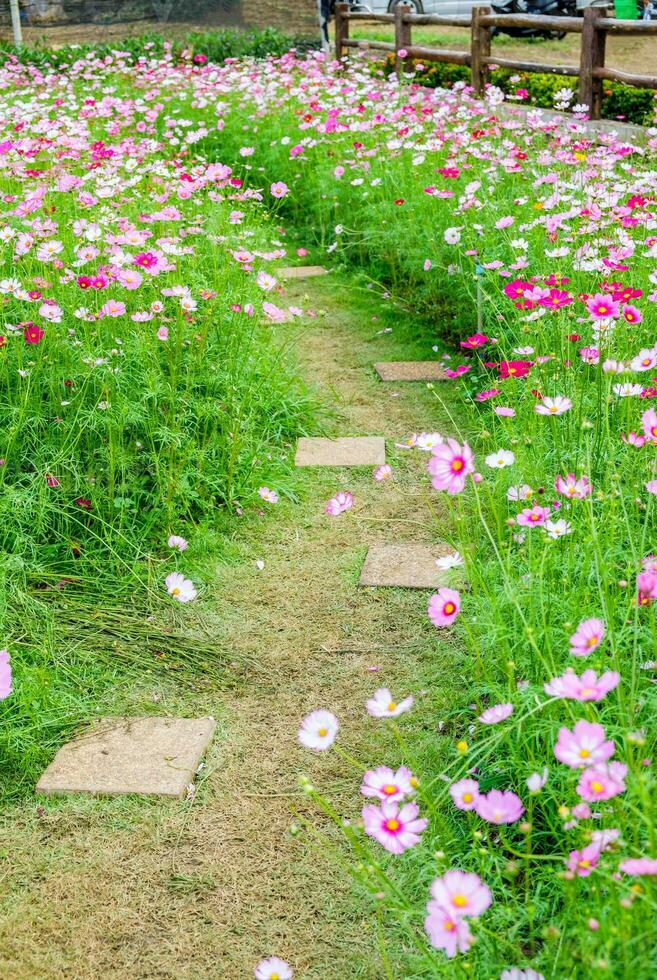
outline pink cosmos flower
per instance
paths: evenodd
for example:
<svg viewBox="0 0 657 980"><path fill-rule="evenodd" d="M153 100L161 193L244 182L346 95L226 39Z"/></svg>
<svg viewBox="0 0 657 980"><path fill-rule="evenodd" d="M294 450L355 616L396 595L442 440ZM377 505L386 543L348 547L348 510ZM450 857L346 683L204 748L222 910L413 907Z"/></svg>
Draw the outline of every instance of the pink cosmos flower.
<svg viewBox="0 0 657 980"><path fill-rule="evenodd" d="M6 699L12 692L12 674L9 653L5 648L0 651L0 700Z"/></svg>
<svg viewBox="0 0 657 980"><path fill-rule="evenodd" d="M336 716L328 710L318 709L307 715L302 721L298 734L298 740L304 747L319 751L324 751L332 745L339 729L339 722Z"/></svg>
<svg viewBox="0 0 657 980"><path fill-rule="evenodd" d="M164 326L160 326L156 333L157 339L164 341L168 340L169 335L169 331L168 327Z"/></svg>
<svg viewBox="0 0 657 980"><path fill-rule="evenodd" d="M525 811L521 801L517 795L511 791L491 790L488 794L479 796L476 802L475 810L480 817L490 823L499 824L515 823Z"/></svg>
<svg viewBox="0 0 657 980"><path fill-rule="evenodd" d="M651 408L642 414L641 419L642 426L646 439L652 442L657 442L657 412Z"/></svg>
<svg viewBox="0 0 657 980"><path fill-rule="evenodd" d="M535 504L533 507L524 509L517 515L516 520L518 525L531 527L544 525L551 515L551 511L549 507L542 507Z"/></svg>
<svg viewBox="0 0 657 980"><path fill-rule="evenodd" d="M188 547L188 541L184 538L178 535L169 535L167 542L168 546L181 552L185 551Z"/></svg>
<svg viewBox="0 0 657 980"><path fill-rule="evenodd" d="M594 670L586 670L580 677L569 667L564 675L555 678L544 685L544 692L554 697L580 701L599 701L619 684L620 676L617 672L607 671L598 678Z"/></svg>
<svg viewBox="0 0 657 980"><path fill-rule="evenodd" d="M592 493L593 488L587 477L583 476L576 478L573 473L569 473L565 478L560 475L557 476L555 482L555 489L562 495L570 499L583 499Z"/></svg>
<svg viewBox="0 0 657 980"><path fill-rule="evenodd" d="M328 501L325 508L325 513L331 516L337 516L351 509L353 505L353 496L351 492L343 492L341 491Z"/></svg>
<svg viewBox="0 0 657 980"><path fill-rule="evenodd" d="M603 621L597 618L592 618L583 621L579 624L575 632L570 638L570 653L576 656L586 656L599 647L605 635L605 625Z"/></svg>
<svg viewBox="0 0 657 980"><path fill-rule="evenodd" d="M276 956L272 956L259 962L254 971L255 980L292 980L294 974L288 963Z"/></svg>
<svg viewBox="0 0 657 980"><path fill-rule="evenodd" d="M429 901L424 925L431 945L438 949L442 949L450 960L457 952L464 953L469 950L472 940L472 936L466 919L460 917L445 909L437 901Z"/></svg>
<svg viewBox="0 0 657 980"><path fill-rule="evenodd" d="M646 490L653 495L657 495L657 480L651 480L644 484Z"/></svg>
<svg viewBox="0 0 657 980"><path fill-rule="evenodd" d="M388 800L394 802L399 802L414 793L417 782L413 776L411 770L404 766L399 767L396 772L385 766L380 766L376 769L367 771L364 775L361 787L361 794L367 797L376 798L382 801Z"/></svg>
<svg viewBox="0 0 657 980"><path fill-rule="evenodd" d="M554 753L558 760L571 767L580 768L595 765L606 762L613 754L615 750L615 743L611 740L606 740L605 733L603 726L597 723L592 723L582 719L576 723L572 731L564 727L559 730L558 739L554 747Z"/></svg>
<svg viewBox="0 0 657 980"><path fill-rule="evenodd" d="M277 492L265 486L263 486L258 489L258 494L260 498L267 502L271 504L277 504L279 501L279 496Z"/></svg>
<svg viewBox="0 0 657 980"><path fill-rule="evenodd" d="M400 715L411 708L414 702L414 698L410 696L399 702L395 702L389 689L380 687L366 703L366 708L370 716L377 718L390 717L396 717Z"/></svg>
<svg viewBox="0 0 657 980"><path fill-rule="evenodd" d="M492 410L500 417L515 417L516 413L515 410L509 407L501 406L497 406Z"/></svg>
<svg viewBox="0 0 657 980"><path fill-rule="evenodd" d="M475 779L465 778L455 783L450 786L449 791L455 806L461 810L467 811L474 810L479 796L479 784Z"/></svg>
<svg viewBox="0 0 657 980"><path fill-rule="evenodd" d="M392 467L388 464L383 464L383 465L376 467L373 472L373 479L378 482L383 482L389 479L393 473Z"/></svg>
<svg viewBox="0 0 657 980"><path fill-rule="evenodd" d="M500 980L545 980L544 976L531 968L523 969L513 967L503 971L500 975Z"/></svg>
<svg viewBox="0 0 657 980"><path fill-rule="evenodd" d="M460 595L458 591L445 587L441 587L438 592L430 597L428 605L428 614L431 621L438 628L449 626L453 623L460 610Z"/></svg>
<svg viewBox="0 0 657 980"><path fill-rule="evenodd" d="M549 415L558 416L563 414L572 408L572 401L568 398L564 396L557 396L553 398L549 397L544 397L541 402L535 405L535 413L542 415Z"/></svg>
<svg viewBox="0 0 657 980"><path fill-rule="evenodd" d="M652 876L657 875L657 859L653 859L645 857L639 858L631 858L623 860L619 866L619 870L631 876Z"/></svg>
<svg viewBox="0 0 657 980"><path fill-rule="evenodd" d="M490 890L477 874L454 869L446 872L440 877L434 879L431 885L431 894L434 901L442 908L458 918L479 916L488 909L492 902L492 896Z"/></svg>
<svg viewBox="0 0 657 980"><path fill-rule="evenodd" d="M580 851L574 850L570 852L569 858L567 866L569 871L576 874L579 877L588 877L596 867L600 857L600 849L595 845L591 844Z"/></svg>
<svg viewBox="0 0 657 980"><path fill-rule="evenodd" d="M598 802L607 800L616 796L625 790L624 778L627 772L627 767L618 761L605 764L590 766L583 771L576 789L579 796L588 802Z"/></svg>
<svg viewBox="0 0 657 980"><path fill-rule="evenodd" d="M487 708L477 719L484 724L495 724L508 718L512 713L514 709L512 703L502 703Z"/></svg>
<svg viewBox="0 0 657 980"><path fill-rule="evenodd" d="M650 605L657 596L657 573L651 570L647 570L637 574L637 601L639 605L644 606Z"/></svg>
<svg viewBox="0 0 657 980"><path fill-rule="evenodd" d="M110 300L102 305L99 312L104 316L115 318L124 315L126 311L126 307L124 303L112 300Z"/></svg>
<svg viewBox="0 0 657 980"><path fill-rule="evenodd" d="M375 839L390 853L399 854L419 843L420 835L428 825L428 820L424 818L418 818L419 809L416 803L406 803L400 807L397 803L388 801L378 806L372 804L363 807L362 812L365 833Z"/></svg>
<svg viewBox="0 0 657 980"><path fill-rule="evenodd" d="M285 183L281 181L271 183L270 192L273 198L281 199L289 193L289 189Z"/></svg>
<svg viewBox="0 0 657 980"><path fill-rule="evenodd" d="M451 494L461 493L465 486L467 475L474 472L474 456L466 442L461 447L455 439L449 438L442 444L431 449L432 456L428 464L428 470L432 477L432 486L438 490L445 490Z"/></svg>

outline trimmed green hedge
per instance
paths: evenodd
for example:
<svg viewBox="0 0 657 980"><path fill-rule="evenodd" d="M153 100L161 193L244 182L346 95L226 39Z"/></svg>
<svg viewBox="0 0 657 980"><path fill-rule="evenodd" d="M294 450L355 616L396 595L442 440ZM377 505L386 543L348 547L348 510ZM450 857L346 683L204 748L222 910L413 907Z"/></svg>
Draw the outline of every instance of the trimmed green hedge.
<svg viewBox="0 0 657 980"><path fill-rule="evenodd" d="M526 90L528 96L517 102L554 110L554 94L564 87L576 88L576 80L548 74L530 74L504 69L496 69L490 74L491 82L509 96L515 95L518 90ZM654 91L637 89L614 82L605 83L602 111L603 118L616 119L642 125L654 125L657 117L657 104ZM471 82L470 70L466 67L440 63L435 63L416 73L415 78L419 83L428 87L450 88L457 82ZM390 56L377 66L388 76L394 69L394 58ZM419 61L413 64L423 64Z"/></svg>
<svg viewBox="0 0 657 980"><path fill-rule="evenodd" d="M320 45L318 39L292 35L270 28L245 32L235 29L192 32L181 38L171 39L174 55L179 58L184 50L209 61L220 63L229 57L265 57L269 55L279 56L291 49L306 50ZM57 68L84 57L93 52L99 57L105 57L117 50L127 53L135 60L146 54L152 57L163 56L166 39L162 34L155 32L99 44L87 43L70 45L54 48L42 45L17 49L7 42L0 42L0 59L15 56L22 62L41 66L47 64Z"/></svg>

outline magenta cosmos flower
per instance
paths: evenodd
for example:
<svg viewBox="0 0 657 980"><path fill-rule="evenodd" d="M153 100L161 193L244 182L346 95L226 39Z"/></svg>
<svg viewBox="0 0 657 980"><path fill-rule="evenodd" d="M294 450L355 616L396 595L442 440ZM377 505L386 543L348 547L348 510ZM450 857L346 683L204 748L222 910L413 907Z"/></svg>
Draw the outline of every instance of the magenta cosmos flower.
<svg viewBox="0 0 657 980"><path fill-rule="evenodd" d="M619 866L619 870L631 876L652 876L657 875L657 859L653 859L645 857L639 858L631 858L623 860Z"/></svg>
<svg viewBox="0 0 657 980"><path fill-rule="evenodd" d="M481 915L491 905L492 897L490 890L477 874L460 870L449 870L432 882L431 893L433 900L442 908L448 911L455 917L475 917Z"/></svg>
<svg viewBox="0 0 657 980"><path fill-rule="evenodd" d="M365 833L375 839L389 852L395 854L400 854L417 844L428 822L425 818L418 818L419 809L416 803L406 803L400 807L396 802L387 801L382 803L380 807L375 805L366 805L362 811Z"/></svg>
<svg viewBox="0 0 657 980"><path fill-rule="evenodd" d="M324 512L332 516L337 516L351 509L353 505L353 496L351 492L338 492L335 496L328 501Z"/></svg>
<svg viewBox="0 0 657 980"><path fill-rule="evenodd" d="M460 611L460 595L458 591L445 587L441 587L438 592L430 597L428 604L428 614L431 621L436 627L445 627L451 625Z"/></svg>
<svg viewBox="0 0 657 980"><path fill-rule="evenodd" d="M605 635L605 625L603 621L597 618L592 618L583 621L579 624L575 632L570 638L570 653L576 656L586 656L599 647Z"/></svg>
<svg viewBox="0 0 657 980"><path fill-rule="evenodd" d="M293 976L293 972L288 963L275 956L260 961L256 967L254 973L256 980L292 980Z"/></svg>
<svg viewBox="0 0 657 980"><path fill-rule="evenodd" d="M512 713L514 709L512 703L502 703L487 708L477 719L484 724L495 724L508 718Z"/></svg>
<svg viewBox="0 0 657 980"><path fill-rule="evenodd" d="M587 309L590 315L595 319L600 319L615 318L619 316L620 310L620 303L614 300L611 295L603 294L598 293L589 298L586 302Z"/></svg>
<svg viewBox="0 0 657 980"><path fill-rule="evenodd" d="M587 767L582 774L576 789L579 796L587 802L598 802L610 799L621 793L626 789L624 779L627 773L627 767L618 761L610 763Z"/></svg>
<svg viewBox="0 0 657 980"><path fill-rule="evenodd" d="M479 784L475 779L465 778L449 786L449 792L455 805L459 810L469 811L474 810L479 796Z"/></svg>
<svg viewBox="0 0 657 980"><path fill-rule="evenodd" d="M476 802L475 809L478 815L489 823L498 824L508 824L516 822L525 811L521 801L517 795L511 791L491 790L488 794L479 796Z"/></svg>
<svg viewBox="0 0 657 980"><path fill-rule="evenodd" d="M467 476L474 472L474 455L466 442L462 446L454 439L448 438L445 442L432 448L432 456L428 464L428 470L432 477L432 486L438 490L444 490L451 494L463 492Z"/></svg>
<svg viewBox="0 0 657 980"><path fill-rule="evenodd" d="M391 717L396 717L400 715L411 708L414 702L414 698L410 696L399 702L394 700L389 689L385 688L381 688L376 690L372 698L368 699L366 703L366 709L371 716L376 718Z"/></svg>
<svg viewBox="0 0 657 980"><path fill-rule="evenodd" d="M299 742L306 747L318 751L326 750L332 745L339 729L339 721L333 713L323 709L319 709L312 712L303 719L298 734Z"/></svg>
<svg viewBox="0 0 657 980"><path fill-rule="evenodd" d="M12 692L12 674L8 650L4 649L0 651L0 700L7 698Z"/></svg>
<svg viewBox="0 0 657 980"><path fill-rule="evenodd" d="M398 768L396 772L385 766L380 766L376 769L367 771L364 775L363 782L361 786L361 794L370 798L376 798L383 801L399 802L414 793L417 782L413 776L411 770L404 766Z"/></svg>
<svg viewBox="0 0 657 980"><path fill-rule="evenodd" d="M582 701L599 701L620 683L620 675L616 672L608 671L598 677L594 670L587 670L580 677L569 667L564 675L555 678L544 685L545 693L554 697Z"/></svg>
<svg viewBox="0 0 657 980"><path fill-rule="evenodd" d="M613 740L606 740L605 732L603 726L597 723L591 723L585 720L579 720L572 731L564 727L559 730L558 739L554 747L554 754L558 760L573 768L580 768L595 765L606 762L614 753L615 747Z"/></svg>
<svg viewBox="0 0 657 980"><path fill-rule="evenodd" d="M448 958L453 958L457 952L464 953L468 951L472 942L472 936L466 919L455 915L444 908L436 901L429 901L424 925L432 947L443 950Z"/></svg>

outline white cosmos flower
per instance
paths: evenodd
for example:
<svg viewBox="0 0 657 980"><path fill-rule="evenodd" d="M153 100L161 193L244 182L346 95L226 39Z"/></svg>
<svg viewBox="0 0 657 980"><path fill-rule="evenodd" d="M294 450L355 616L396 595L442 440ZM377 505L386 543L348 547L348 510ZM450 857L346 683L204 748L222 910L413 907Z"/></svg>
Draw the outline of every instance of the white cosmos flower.
<svg viewBox="0 0 657 980"><path fill-rule="evenodd" d="M419 449L425 451L430 451L434 446L441 445L444 441L443 437L438 433L421 433L415 437L414 446Z"/></svg>
<svg viewBox="0 0 657 980"><path fill-rule="evenodd" d="M489 455L485 459L486 464L491 468L501 469L511 465L515 462L515 456L513 452L501 449Z"/></svg>
<svg viewBox="0 0 657 980"><path fill-rule="evenodd" d="M169 594L175 599L182 603L190 602L196 598L197 592L192 582L181 574L182 573L174 572L168 575L165 580L165 585Z"/></svg>
<svg viewBox="0 0 657 980"><path fill-rule="evenodd" d="M447 555L436 559L435 564L441 570L445 571L455 567L461 566L465 563L463 557L457 550L453 554Z"/></svg>
<svg viewBox="0 0 657 980"><path fill-rule="evenodd" d="M379 718L388 717L395 717L410 709L414 702L414 698L410 696L397 703L394 699L389 689L380 687L366 703L366 707L369 714L373 717Z"/></svg>
<svg viewBox="0 0 657 980"><path fill-rule="evenodd" d="M525 484L523 485L518 485L510 487L507 492L507 499L511 501L525 501L531 499L533 495L533 490L529 485Z"/></svg>
<svg viewBox="0 0 657 980"><path fill-rule="evenodd" d="M328 749L333 743L339 729L339 722L336 716L328 710L320 709L312 712L303 719L298 734L299 742L306 747L318 751Z"/></svg>
<svg viewBox="0 0 657 980"><path fill-rule="evenodd" d="M641 396L643 390L642 385L629 382L614 385L612 391L620 398Z"/></svg>
<svg viewBox="0 0 657 980"><path fill-rule="evenodd" d="M548 768L544 767L542 774L534 773L526 780L526 784L531 794L537 794L546 784L548 776Z"/></svg>
<svg viewBox="0 0 657 980"><path fill-rule="evenodd" d="M548 537L556 539L566 535L573 531L571 524L564 519L559 519L556 521L546 521L544 528Z"/></svg>
<svg viewBox="0 0 657 980"><path fill-rule="evenodd" d="M543 415L551 415L558 416L563 414L569 410L572 406L571 400L564 396L557 396L553 398L549 397L544 397L541 402L535 406L535 413Z"/></svg>

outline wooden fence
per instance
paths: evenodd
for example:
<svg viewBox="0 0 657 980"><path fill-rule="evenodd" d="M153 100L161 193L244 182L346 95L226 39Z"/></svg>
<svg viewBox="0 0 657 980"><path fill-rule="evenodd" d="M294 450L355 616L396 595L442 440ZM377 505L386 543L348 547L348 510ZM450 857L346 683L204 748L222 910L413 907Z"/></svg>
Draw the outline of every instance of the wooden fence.
<svg viewBox="0 0 657 980"><path fill-rule="evenodd" d="M339 2L336 6L335 35L336 55L339 60L354 48L394 53L398 75L409 69L413 59L470 66L472 82L476 94L483 94L492 65L521 72L555 74L579 79L579 103L589 106L590 119L600 119L604 81L614 81L636 87L657 90L657 77L631 73L605 67L605 52L607 33L641 37L657 35L657 22L617 20L608 16L606 7L586 7L582 17L560 17L524 14L494 14L489 6L474 6L471 17L414 14L409 4L399 4L393 13L379 14L352 10L348 4ZM552 65L491 56L492 29L505 27L538 29L555 32L581 34L579 65ZM426 25L451 26L470 28L470 49L463 51L420 46L412 44L412 27ZM394 25L395 42L368 41L350 38L350 24L364 21Z"/></svg>

